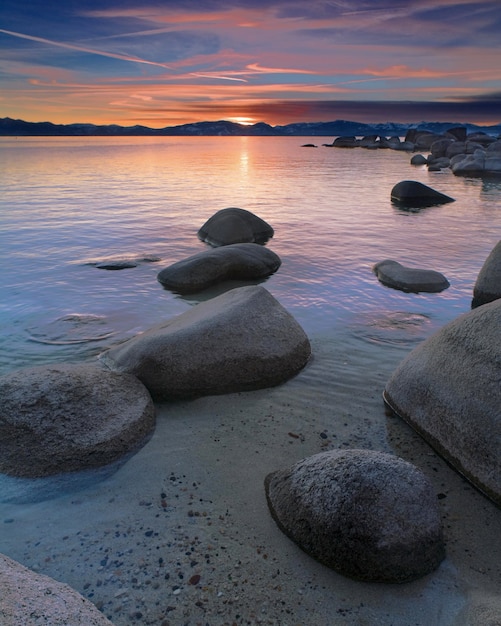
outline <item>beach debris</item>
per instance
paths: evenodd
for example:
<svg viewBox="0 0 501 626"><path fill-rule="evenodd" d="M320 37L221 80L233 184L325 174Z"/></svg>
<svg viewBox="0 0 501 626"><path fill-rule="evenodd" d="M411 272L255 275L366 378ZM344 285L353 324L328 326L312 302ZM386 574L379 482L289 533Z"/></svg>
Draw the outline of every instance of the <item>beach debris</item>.
<svg viewBox="0 0 501 626"><path fill-rule="evenodd" d="M474 308L481 305L495 300L501 298L501 242L500 240L491 251L483 265L477 277L473 291L473 297L471 307Z"/></svg>
<svg viewBox="0 0 501 626"><path fill-rule="evenodd" d="M440 514L434 489L422 471L410 463L390 454L370 450L352 449L339 449L319 453L298 462L288 469L276 471L265 478L265 489L270 511L280 529L309 555L347 577L370 582L402 583L417 579L435 570L445 556Z"/></svg>
<svg viewBox="0 0 501 626"><path fill-rule="evenodd" d="M373 267L373 271L381 283L388 287L406 292L418 293L423 292L435 293L440 292L448 288L450 284L446 277L439 272L432 270L407 267L394 260L387 259L376 263Z"/></svg>
<svg viewBox="0 0 501 626"><path fill-rule="evenodd" d="M35 572L4 555L0 554L0 585L2 589L2 599L0 609L0 621L3 626L15 626L31 624L48 624L56 626L112 626L112 622L107 619L96 607L93 603L66 584L57 581L47 576Z"/></svg>
<svg viewBox="0 0 501 626"><path fill-rule="evenodd" d="M277 271L281 264L281 258L269 249L256 243L239 243L207 250L194 255L173 264L160 271L157 276L158 281L166 288L181 294L195 293L222 282L230 280L253 280L264 279Z"/></svg>
<svg viewBox="0 0 501 626"><path fill-rule="evenodd" d="M223 246L238 243L252 243L263 244L274 236L274 229L265 221L251 212L244 209L234 207L230 207L218 211L206 221L204 225L199 229L198 234L199 239L214 247Z"/></svg>
<svg viewBox="0 0 501 626"><path fill-rule="evenodd" d="M447 324L409 353L392 375L385 388L384 399L390 409L414 428L453 467L493 501L501 506L501 389L499 384L501 355L499 332L501 325L501 300L496 300L460 316Z"/></svg>
<svg viewBox="0 0 501 626"><path fill-rule="evenodd" d="M0 419L0 472L13 476L33 478L100 467L110 464L138 449L152 433L155 425L155 410L151 397L142 383L132 375L115 373L94 364L63 363L23 368L0 377L0 404L2 408Z"/></svg>
<svg viewBox="0 0 501 626"><path fill-rule="evenodd" d="M260 286L247 286L237 288L199 304L171 319L155 326L135 337L108 350L100 355L101 362L113 370L132 373L143 382L155 399L204 396L256 389L278 385L295 375L305 366L311 354L310 341L299 324L266 289Z"/></svg>
<svg viewBox="0 0 501 626"><path fill-rule="evenodd" d="M417 181L405 180L396 184L391 191L391 201L401 207L424 207L438 205L455 201L454 199L437 191L432 188Z"/></svg>

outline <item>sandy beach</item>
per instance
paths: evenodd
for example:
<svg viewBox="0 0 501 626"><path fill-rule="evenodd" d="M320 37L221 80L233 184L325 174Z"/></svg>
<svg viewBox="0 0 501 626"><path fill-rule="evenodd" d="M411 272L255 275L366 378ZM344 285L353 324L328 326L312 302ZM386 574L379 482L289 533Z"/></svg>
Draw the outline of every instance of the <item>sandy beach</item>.
<svg viewBox="0 0 501 626"><path fill-rule="evenodd" d="M312 337L313 359L297 377L276 388L158 405L157 428L151 440L111 477L83 490L29 505L1 504L2 552L33 569L69 584L89 599L116 625L145 624L161 626L196 625L271 624L275 625L490 626L501 623L501 512L444 462L402 420L387 413L381 396L386 380L410 347L396 343L374 350L370 337L345 338L331 334ZM317 563L280 532L268 511L263 484L266 475L307 456L333 448L363 448L391 452L420 467L433 482L442 511L447 557L435 573L403 586L354 582Z"/></svg>

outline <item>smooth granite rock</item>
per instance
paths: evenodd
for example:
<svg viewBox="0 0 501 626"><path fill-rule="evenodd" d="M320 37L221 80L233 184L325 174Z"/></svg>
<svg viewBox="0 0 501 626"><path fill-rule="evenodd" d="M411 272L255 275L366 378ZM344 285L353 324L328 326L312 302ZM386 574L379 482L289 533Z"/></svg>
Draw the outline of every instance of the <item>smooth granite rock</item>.
<svg viewBox="0 0 501 626"><path fill-rule="evenodd" d="M54 364L21 369L0 377L0 472L17 477L39 477L105 466L140 447L155 428L155 412L152 400L145 387L133 376L111 372L99 366L88 364Z"/></svg>
<svg viewBox="0 0 501 626"><path fill-rule="evenodd" d="M501 298L501 242L500 240L491 251L483 265L478 275L474 287L473 292L472 309L481 305Z"/></svg>
<svg viewBox="0 0 501 626"><path fill-rule="evenodd" d="M193 397L250 390L273 386L284 382L299 372L308 361L311 351L309 340L297 322L267 290L260 286L247 286L231 290L210 300L202 302L184 313L156 326L100 355L102 362L112 370L134 374L143 382L155 399Z"/></svg>
<svg viewBox="0 0 501 626"><path fill-rule="evenodd" d="M277 271L281 264L280 258L269 249L261 245L253 243L240 243L207 250L192 256L161 270L157 276L158 281L165 287L182 294L194 293L226 280L252 280L265 278Z"/></svg>
<svg viewBox="0 0 501 626"><path fill-rule="evenodd" d="M417 347L402 361L389 380L384 391L384 400L393 411L407 422L458 471L495 502L501 504L501 299L475 309L453 320Z"/></svg>
<svg viewBox="0 0 501 626"><path fill-rule="evenodd" d="M267 476L265 486L269 509L282 531L312 557L347 577L370 582L400 583L417 579L435 570L445 556L440 515L436 495L431 484L421 470L409 463L392 455L368 450L341 449L320 453L300 461L287 470L278 471Z"/></svg>
<svg viewBox="0 0 501 626"><path fill-rule="evenodd" d="M398 183L394 186L391 192L391 201L400 206L415 207L424 207L442 204L455 201L454 199L446 195L439 192L428 186L416 181L406 180Z"/></svg>
<svg viewBox="0 0 501 626"><path fill-rule="evenodd" d="M439 272L432 270L414 268L406 267L395 261L387 259L377 263L373 266L373 270L379 281L386 286L403 291L415 293L424 292L435 293L440 292L448 288L450 284L446 277Z"/></svg>
<svg viewBox="0 0 501 626"><path fill-rule="evenodd" d="M217 212L199 229L198 234L199 239L215 247L228 245L238 243L252 243L263 244L275 235L273 228L266 222L251 212L240 208L230 207Z"/></svg>
<svg viewBox="0 0 501 626"><path fill-rule="evenodd" d="M72 588L47 576L36 573L4 555L0 555L0 586L1 590L0 607L0 625L8 626L113 626L111 622L89 601Z"/></svg>

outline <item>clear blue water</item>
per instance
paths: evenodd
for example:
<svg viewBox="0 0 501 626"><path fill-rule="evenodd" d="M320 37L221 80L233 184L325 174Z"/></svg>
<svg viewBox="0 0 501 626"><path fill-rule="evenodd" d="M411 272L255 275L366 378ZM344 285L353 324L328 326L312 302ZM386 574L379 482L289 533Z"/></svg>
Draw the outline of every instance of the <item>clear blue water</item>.
<svg viewBox="0 0 501 626"><path fill-rule="evenodd" d="M391 151L343 150L321 146L332 138L40 138L0 139L0 258L0 375L24 366L53 362L91 360L112 344L184 311L229 285L184 298L162 288L155 276L163 267L207 248L195 235L202 224L219 209L234 206L252 211L270 223L276 235L266 244L282 258L282 266L262 284L295 316L312 340L313 360L298 376L277 388L163 405L152 439L121 467L75 476L75 481L0 479L0 552L71 586L95 603L117 626L183 624L314 624L318 626L372 624L453 626L472 589L496 595L499 589L499 511L444 463L401 420L385 415L381 394L389 375L407 352L449 320L470 309L473 286L482 264L501 236L501 182L456 178L449 172L429 173L425 167L411 167L409 154ZM419 465L440 493L448 556L436 573L409 585L363 585L345 579L310 559L281 534L268 513L263 487L264 476L305 456L336 447L360 447L391 452ZM385 258L444 273L452 285L440 294L409 294L383 287L372 273L372 266ZM456 199L453 203L412 212L401 211L389 202L393 184L406 179L418 180ZM138 261L135 268L113 271L97 269L94 263L111 259ZM194 574L202 576L198 585L187 583ZM319 148L301 148L311 141Z"/></svg>
<svg viewBox="0 0 501 626"><path fill-rule="evenodd" d="M408 154L391 151L346 150L323 147L331 138L182 137L178 138L4 138L0 140L2 190L0 220L1 305L0 373L35 363L92 358L112 342L130 336L189 307L201 299L214 295L214 291L184 298L163 289L155 278L161 268L206 248L195 236L199 227L217 210L233 205L254 212L275 227L275 237L267 244L283 259L281 269L264 284L300 322L308 333L355 324L358 333L389 322L400 313L427 317L430 331L468 308L476 275L501 233L501 183L454 177L451 173L429 173L425 167L410 167ZM380 286L371 270L373 264L387 257L412 266L438 270L447 276L452 286L442 294L405 294ZM392 185L404 179L419 180L455 198L456 202L411 213L397 209L389 202ZM141 262L136 268L118 271L99 270L91 263L109 259L159 258L157 262ZM310 141L320 146L316 149L300 147Z"/></svg>

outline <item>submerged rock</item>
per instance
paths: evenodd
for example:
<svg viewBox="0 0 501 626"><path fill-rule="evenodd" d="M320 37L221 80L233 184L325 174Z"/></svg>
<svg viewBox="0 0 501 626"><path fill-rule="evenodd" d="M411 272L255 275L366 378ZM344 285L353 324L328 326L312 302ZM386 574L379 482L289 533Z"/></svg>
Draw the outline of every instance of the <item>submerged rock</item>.
<svg viewBox="0 0 501 626"><path fill-rule="evenodd" d="M21 369L0 377L0 472L19 477L38 477L99 467L110 464L139 447L153 431L155 423L155 412L151 397L143 385L133 376L114 373L100 367L88 364L54 364Z"/></svg>
<svg viewBox="0 0 501 626"><path fill-rule="evenodd" d="M198 237L203 241L215 247L228 245L238 243L254 243L263 244L275 235L273 228L266 222L254 214L246 210L240 208L230 207L217 212L198 230Z"/></svg>
<svg viewBox="0 0 501 626"><path fill-rule="evenodd" d="M422 577L437 568L445 555L440 517L436 495L428 479L417 467L392 455L368 450L331 450L302 460L288 469L269 474L265 481L266 494L271 513L282 531L312 557L350 578L372 582L401 583Z"/></svg>
<svg viewBox="0 0 501 626"><path fill-rule="evenodd" d="M141 380L156 399L162 399L203 396L250 390L273 386L284 382L299 372L308 361L311 351L309 340L297 322L265 288L258 286L247 286L231 290L217 297L199 304L186 312L158 325L102 354L99 358L112 370L134 374Z"/></svg>
<svg viewBox="0 0 501 626"><path fill-rule="evenodd" d="M499 241L489 254L477 277L474 287L473 292L472 309L481 305L501 298L501 241Z"/></svg>
<svg viewBox="0 0 501 626"><path fill-rule="evenodd" d="M51 626L113 626L111 622L89 601L72 588L47 576L36 573L4 555L0 555L0 586L2 590L2 597L0 603L0 623L4 626L36 626L44 624Z"/></svg>
<svg viewBox="0 0 501 626"><path fill-rule="evenodd" d="M393 411L407 422L458 471L495 502L501 506L501 388L499 382L501 375L501 300L497 300L456 318L413 350L394 372L384 390L384 400Z"/></svg>
<svg viewBox="0 0 501 626"><path fill-rule="evenodd" d="M373 266L373 270L380 282L389 287L407 292L419 293L420 292L428 292L433 293L440 292L448 288L450 284L446 277L438 271L406 267L396 261L390 260L383 260Z"/></svg>
<svg viewBox="0 0 501 626"><path fill-rule="evenodd" d="M252 280L265 278L277 271L281 264L280 258L268 248L254 243L240 243L207 250L180 261L160 271L156 278L165 287L182 294L194 293L226 280Z"/></svg>
<svg viewBox="0 0 501 626"><path fill-rule="evenodd" d="M406 180L398 183L394 186L391 192L391 199L396 205L411 207L424 207L442 204L455 201L454 199L446 195L439 192L428 186L416 181Z"/></svg>

